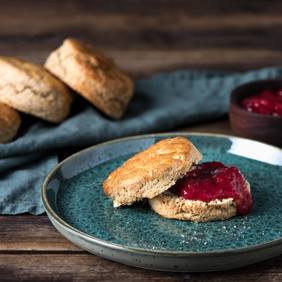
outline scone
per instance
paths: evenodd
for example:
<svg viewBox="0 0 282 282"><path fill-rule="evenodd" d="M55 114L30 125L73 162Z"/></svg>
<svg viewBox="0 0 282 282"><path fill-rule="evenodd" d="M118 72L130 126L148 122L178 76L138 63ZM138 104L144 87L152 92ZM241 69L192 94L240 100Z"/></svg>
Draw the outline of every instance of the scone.
<svg viewBox="0 0 282 282"><path fill-rule="evenodd" d="M15 136L16 135L21 123L21 119L19 114L13 109L4 104L0 103L0 143L3 143L11 141Z"/></svg>
<svg viewBox="0 0 282 282"><path fill-rule="evenodd" d="M242 215L249 213L252 206L252 198L249 184L240 172L236 167L228 167L219 162L208 162L194 166L183 178L178 180L175 185L165 192L148 201L152 209L163 217L182 220L189 220L199 222L227 219L237 214Z"/></svg>
<svg viewBox="0 0 282 282"><path fill-rule="evenodd" d="M7 57L0 57L0 102L4 103L17 110L25 113L30 114L45 120L56 123L61 122L69 114L72 98L68 89L63 83L53 76L42 67L19 59Z"/></svg>
<svg viewBox="0 0 282 282"><path fill-rule="evenodd" d="M108 58L102 53L96 50L90 45L74 39L66 39L61 46L50 54L46 61L45 66L48 70L64 82L71 88L86 99L104 113L110 117L117 119L121 118L133 94L133 83L131 79L116 67L112 60Z"/></svg>
<svg viewBox="0 0 282 282"><path fill-rule="evenodd" d="M251 211L252 203L252 197L249 184L239 170L235 167L228 167L219 162L210 162L197 164L201 159L201 154L192 143L185 138L181 137L176 137L162 140L134 156L117 169L110 174L103 184L104 191L113 201L115 207L123 205L130 205L136 201L147 198L152 209L161 216L171 219L188 220L199 222L201 221L222 220L229 218L237 214L244 215Z"/></svg>
<svg viewBox="0 0 282 282"><path fill-rule="evenodd" d="M176 137L174 138L164 139L153 145L144 151L137 154L127 161L120 167L111 173L103 183L104 191L113 201L115 207L123 205L130 205L136 201L146 198L151 199L155 197L170 188L179 178L183 177L193 164L197 163L201 159L201 155L192 143L185 138L181 137Z"/></svg>

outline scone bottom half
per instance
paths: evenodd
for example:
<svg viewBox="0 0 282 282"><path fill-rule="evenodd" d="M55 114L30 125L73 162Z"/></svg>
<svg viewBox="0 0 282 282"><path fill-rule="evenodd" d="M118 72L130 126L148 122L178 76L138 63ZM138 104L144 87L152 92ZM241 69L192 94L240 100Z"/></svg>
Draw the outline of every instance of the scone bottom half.
<svg viewBox="0 0 282 282"><path fill-rule="evenodd" d="M239 170L235 167L228 167L219 162L209 162L197 165L167 191L150 200L149 201L151 208L157 213L166 218L202 222L216 220L224 220L237 215L247 215L251 210L253 202L249 183L245 179Z"/></svg>
<svg viewBox="0 0 282 282"><path fill-rule="evenodd" d="M128 160L121 166L111 173L104 182L103 186L105 194L113 200L114 207L117 207L125 205L130 205L137 201L144 199L151 199L167 190L175 184L177 180L181 178L190 170L192 166L200 161L202 157L200 153L192 143L187 139L183 137L172 138L164 139L154 144L142 152L138 153Z"/></svg>

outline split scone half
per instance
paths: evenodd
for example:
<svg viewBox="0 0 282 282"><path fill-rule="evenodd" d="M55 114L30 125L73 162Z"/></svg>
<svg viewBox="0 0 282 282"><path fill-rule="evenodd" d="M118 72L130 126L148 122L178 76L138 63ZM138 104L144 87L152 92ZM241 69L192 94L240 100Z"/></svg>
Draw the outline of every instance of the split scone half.
<svg viewBox="0 0 282 282"><path fill-rule="evenodd" d="M176 137L162 140L143 151L137 154L127 161L120 167L110 174L103 184L105 194L112 198L114 206L130 205L135 202L146 198L151 199L162 193L175 184L178 179L183 177L190 168L202 158L201 154L192 143L185 138L181 137Z"/></svg>
<svg viewBox="0 0 282 282"><path fill-rule="evenodd" d="M200 153L190 141L183 137L176 137L174 138L164 139L153 145L146 150L137 154L127 161L120 167L111 173L104 182L104 191L113 201L115 207L126 205L130 205L136 201L147 198L152 209L157 213L165 218L201 222L227 219L238 214L244 215L250 211L252 204L252 198L249 184L240 172L236 167L228 167L219 162L214 162L198 164L202 157Z"/></svg>

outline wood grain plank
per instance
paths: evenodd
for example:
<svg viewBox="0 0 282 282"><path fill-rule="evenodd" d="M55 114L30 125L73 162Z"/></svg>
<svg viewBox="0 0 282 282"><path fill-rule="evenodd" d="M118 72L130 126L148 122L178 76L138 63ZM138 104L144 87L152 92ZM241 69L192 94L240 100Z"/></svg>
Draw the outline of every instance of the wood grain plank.
<svg viewBox="0 0 282 282"><path fill-rule="evenodd" d="M98 31L103 32L113 31L126 32L133 31L137 33L143 30L156 30L168 32L201 31L209 30L210 31L228 31L237 29L244 34L245 31L253 28L268 29L273 31L282 25L282 19L279 15L271 14L273 15L263 14L259 15L239 14L226 14L219 17L213 15L196 17L185 13L177 15L177 19L170 16L172 15L160 14L157 17L152 15L116 14L99 14L95 13L89 14L81 14L80 12L73 14L65 13L58 16L53 16L52 21L48 21L48 15L32 17L27 14L23 14L19 17L15 18L1 10L0 13L2 22L0 28L1 37L6 35L8 39L19 38L27 35L33 38L41 34L41 36L57 32L64 29L74 28L80 26L92 32ZM18 26L23 22L25 23L20 30Z"/></svg>
<svg viewBox="0 0 282 282"><path fill-rule="evenodd" d="M205 273L173 273L159 272L135 268L123 265L100 258L93 255L87 254L29 254L17 255L9 254L7 255L0 255L0 277L1 281L91 281L182 281L261 281L281 281L282 277L282 256L268 261L240 269L225 272Z"/></svg>
<svg viewBox="0 0 282 282"><path fill-rule="evenodd" d="M227 118L223 119L220 119L217 121L202 123L195 124L184 128L179 128L179 131L191 132L210 133L222 134L229 135L237 135L232 130L230 126L230 124ZM178 131L178 129L175 130Z"/></svg>
<svg viewBox="0 0 282 282"><path fill-rule="evenodd" d="M282 61L282 52L278 51L249 49L247 50L229 49L221 50L207 50L198 48L200 49L185 51L160 51L156 50L146 51L114 51L108 50L107 53L114 58L118 65L136 77L146 76L161 71L169 71L188 68L191 69L212 69L235 70L244 70L258 68L268 66L280 66Z"/></svg>
<svg viewBox="0 0 282 282"><path fill-rule="evenodd" d="M144 77L162 71L171 71L179 69L207 69L236 70L241 71L268 66L280 66L282 61L282 52L278 51L264 50L254 50L256 49L244 50L229 49L223 50L210 50L200 49L185 51L160 51L156 50L146 51L133 50L133 51L110 50L104 49L105 53L112 57L120 67L136 78ZM0 45L0 54L8 56L14 56L26 59L36 63L43 63L50 52L52 48L45 49L38 47L39 43L23 45L19 49L17 43L12 47L4 44Z"/></svg>
<svg viewBox="0 0 282 282"><path fill-rule="evenodd" d="M49 38L61 38L67 33L71 33L75 36L81 37L92 36L98 43L100 38L111 40L115 40L117 44L122 44L127 50L131 46L137 46L137 43L121 40L126 37L136 38L138 43L145 39L144 43L149 43L150 36L154 34L159 37L164 36L181 43L176 47L185 49L194 44L200 43L198 39L206 39L206 47L212 44L218 46L219 41L226 41L230 38L234 39L230 44L236 44L235 39L241 37L241 44L243 44L243 38L249 36L249 43L255 41L262 44L255 47L264 49L266 45L278 49L273 41L268 41L266 37L256 36L260 33L263 33L270 38L278 34L282 24L282 18L278 15L271 15L265 14L259 15L239 14L223 15L220 17L212 16L190 16L185 13L178 15L176 19L168 15L160 14L156 16L148 15L143 16L130 14L128 15L118 14L114 15L88 14L69 14L68 13L57 16L52 15L52 21L48 20L49 16L47 15L41 17L22 14L16 17L5 13L1 9L0 14L2 22L0 29L0 39L13 42L25 39L35 41ZM169 46L159 44L159 47L165 48ZM275 38L277 39L275 43L280 42L280 38ZM193 37L194 41L189 40ZM143 37L147 34L147 38Z"/></svg>
<svg viewBox="0 0 282 282"><path fill-rule="evenodd" d="M230 18L225 16L217 18L190 18L186 16L177 17L177 20L172 21L171 17L158 16L155 18L136 18L132 16L114 16L106 17L92 15L88 16L82 16L53 18L50 24L41 24L45 20L30 18L28 19L22 18L15 20L11 23L9 21L2 21L6 24L0 25L0 41L6 44L24 44L40 44L43 49L47 46L57 46L66 37L76 37L89 41L100 48L107 48L127 50L132 50L136 49L143 50L191 50L199 48L202 49L233 49L281 50L282 44L280 33L282 22L282 17L261 16L263 18L252 16L250 19L247 15L241 16L234 15ZM14 17L9 17L9 19L14 19Z"/></svg>
<svg viewBox="0 0 282 282"><path fill-rule="evenodd" d="M25 13L30 16L32 11L34 16L40 16L48 14L52 12L55 16L62 15L62 10L66 13L70 13L75 14L79 13L88 14L94 12L102 14L115 14L120 13L125 14L148 15L146 14L155 15L166 13L173 16L179 13L185 13L196 16L203 15L220 15L234 13L239 14L244 11L253 14L273 13L278 15L282 7L281 1L277 0L271 0L271 6L268 0L251 1L239 0L235 1L231 0L204 0L198 1L188 0L153 0L128 0L112 1L110 2L102 0L86 0L58 1L54 0L42 1L26 0L23 6L21 0L14 0L12 4L10 0L1 0L1 10L5 13L16 13L20 14Z"/></svg>
<svg viewBox="0 0 282 282"><path fill-rule="evenodd" d="M1 225L0 234L0 252L15 251L81 251L80 249L62 237L55 229L50 222L46 216L18 215L20 216L0 216L0 227Z"/></svg>

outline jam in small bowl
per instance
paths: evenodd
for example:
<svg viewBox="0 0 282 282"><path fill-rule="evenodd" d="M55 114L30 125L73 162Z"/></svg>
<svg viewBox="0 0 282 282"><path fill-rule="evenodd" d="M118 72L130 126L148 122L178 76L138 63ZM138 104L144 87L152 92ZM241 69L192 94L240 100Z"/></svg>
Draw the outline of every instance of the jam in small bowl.
<svg viewBox="0 0 282 282"><path fill-rule="evenodd" d="M261 80L244 84L234 89L231 95L229 114L231 126L234 132L242 136L249 138L254 139L282 147L282 80Z"/></svg>
<svg viewBox="0 0 282 282"><path fill-rule="evenodd" d="M282 116L282 88L278 88L280 89L274 90L266 89L253 96L244 98L241 103L241 104L244 108L250 112L252 112L264 115Z"/></svg>

